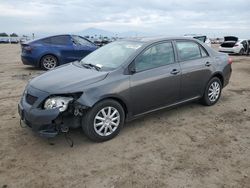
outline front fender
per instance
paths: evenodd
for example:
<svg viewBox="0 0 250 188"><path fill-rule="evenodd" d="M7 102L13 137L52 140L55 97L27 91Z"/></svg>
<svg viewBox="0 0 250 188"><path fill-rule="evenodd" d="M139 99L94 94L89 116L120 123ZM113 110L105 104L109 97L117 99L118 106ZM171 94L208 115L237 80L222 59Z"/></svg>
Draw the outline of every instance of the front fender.
<svg viewBox="0 0 250 188"><path fill-rule="evenodd" d="M125 105L126 105L127 108L129 108L129 104L127 100L124 97L117 94L108 94L97 97L96 97L92 95L88 95L88 96L83 94L82 97L81 97L76 101L79 103L84 106L91 108L92 107L97 103L103 100L108 99L113 99L118 101L119 103L120 101Z"/></svg>
<svg viewBox="0 0 250 188"><path fill-rule="evenodd" d="M126 105L127 108L129 108L129 103L130 93L129 80L127 76L126 76L122 78L120 76L120 80L115 79L111 82L110 82L105 79L103 81L95 83L95 84L84 90L82 95L77 101L81 104L88 107L92 107L98 102L105 99L110 98L116 99Z"/></svg>

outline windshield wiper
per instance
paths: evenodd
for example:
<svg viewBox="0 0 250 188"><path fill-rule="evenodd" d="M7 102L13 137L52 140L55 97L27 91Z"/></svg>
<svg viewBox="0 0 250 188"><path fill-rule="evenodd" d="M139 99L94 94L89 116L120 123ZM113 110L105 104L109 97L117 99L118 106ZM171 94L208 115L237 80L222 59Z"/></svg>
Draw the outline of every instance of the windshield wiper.
<svg viewBox="0 0 250 188"><path fill-rule="evenodd" d="M86 68L94 68L98 71L100 71L101 68L100 67L90 63L82 63L82 67L83 66Z"/></svg>

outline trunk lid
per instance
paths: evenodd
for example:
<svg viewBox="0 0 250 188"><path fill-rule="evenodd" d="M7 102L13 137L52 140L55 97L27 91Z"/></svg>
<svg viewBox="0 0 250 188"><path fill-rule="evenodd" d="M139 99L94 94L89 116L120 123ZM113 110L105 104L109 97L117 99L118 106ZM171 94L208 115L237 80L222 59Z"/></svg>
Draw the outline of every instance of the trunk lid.
<svg viewBox="0 0 250 188"><path fill-rule="evenodd" d="M237 42L238 41L238 37L232 36L225 36L224 39L225 43L227 41L232 41Z"/></svg>
<svg viewBox="0 0 250 188"><path fill-rule="evenodd" d="M227 48L231 48L234 47L238 40L238 37L230 36L226 36L225 38L224 36L224 41L221 45L221 47Z"/></svg>

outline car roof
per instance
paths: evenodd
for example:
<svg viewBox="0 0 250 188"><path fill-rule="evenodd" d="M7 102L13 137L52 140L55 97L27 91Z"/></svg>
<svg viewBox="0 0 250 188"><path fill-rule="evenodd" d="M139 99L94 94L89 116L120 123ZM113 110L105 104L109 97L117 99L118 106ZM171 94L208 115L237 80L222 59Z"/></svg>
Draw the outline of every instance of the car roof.
<svg viewBox="0 0 250 188"><path fill-rule="evenodd" d="M71 36L71 34L61 34L57 35L53 35L44 37L37 38L35 39L31 39L23 43L24 44L32 43L43 40L43 39L47 39L52 37L63 36Z"/></svg>
<svg viewBox="0 0 250 188"><path fill-rule="evenodd" d="M202 37L206 36L207 37L206 35L200 34L185 34L184 37Z"/></svg>
<svg viewBox="0 0 250 188"><path fill-rule="evenodd" d="M168 40L187 40L187 39L192 41L196 41L198 40L191 37L167 37L161 36L157 36L155 37L143 37L127 38L122 40L127 41L131 41L138 42L147 43L151 43L163 41Z"/></svg>
<svg viewBox="0 0 250 188"><path fill-rule="evenodd" d="M71 36L71 34L61 34L57 35L53 35L42 38L41 39L49 38L61 36Z"/></svg>

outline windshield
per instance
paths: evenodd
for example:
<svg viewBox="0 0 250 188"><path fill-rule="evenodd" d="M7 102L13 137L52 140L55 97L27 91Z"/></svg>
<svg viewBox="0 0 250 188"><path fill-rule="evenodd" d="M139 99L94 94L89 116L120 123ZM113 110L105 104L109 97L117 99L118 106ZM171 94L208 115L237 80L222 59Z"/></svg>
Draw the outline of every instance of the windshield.
<svg viewBox="0 0 250 188"><path fill-rule="evenodd" d="M115 69L125 62L128 58L131 55L138 49L142 46L142 42L124 41L117 41L106 45L93 52L81 60L81 64L91 64L96 66L100 68L101 69Z"/></svg>

